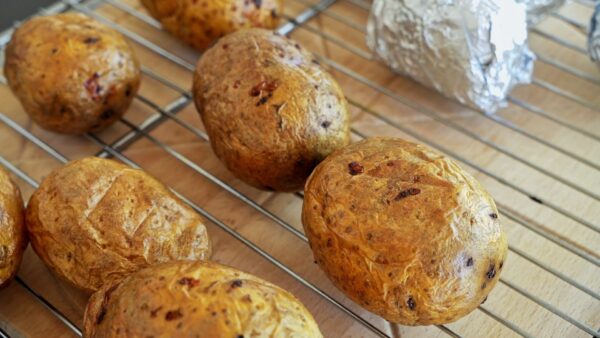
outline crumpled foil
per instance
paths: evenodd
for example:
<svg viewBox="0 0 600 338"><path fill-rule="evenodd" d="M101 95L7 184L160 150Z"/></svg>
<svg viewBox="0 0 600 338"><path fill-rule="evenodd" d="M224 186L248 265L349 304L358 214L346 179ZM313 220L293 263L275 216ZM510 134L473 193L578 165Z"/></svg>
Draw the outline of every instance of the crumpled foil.
<svg viewBox="0 0 600 338"><path fill-rule="evenodd" d="M596 7L595 11L592 17L590 24L590 29L588 37L588 51L590 55L591 60L599 64L600 66L600 2Z"/></svg>
<svg viewBox="0 0 600 338"><path fill-rule="evenodd" d="M565 0L517 0L517 2L525 4L527 9L527 20L529 25L534 25L541 20L548 14L562 6L565 2Z"/></svg>
<svg viewBox="0 0 600 338"><path fill-rule="evenodd" d="M368 26L367 44L375 54L396 71L409 76L428 87L435 89L444 95L472 107L480 109L487 113L492 113L505 104L505 99L510 90L518 83L530 83L535 55L527 48L527 30L525 6L510 0L375 0L372 6Z"/></svg>

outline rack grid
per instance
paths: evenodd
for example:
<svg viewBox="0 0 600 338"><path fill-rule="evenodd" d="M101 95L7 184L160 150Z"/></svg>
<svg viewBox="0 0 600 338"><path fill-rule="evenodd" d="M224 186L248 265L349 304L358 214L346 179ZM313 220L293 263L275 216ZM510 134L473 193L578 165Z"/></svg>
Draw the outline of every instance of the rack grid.
<svg viewBox="0 0 600 338"><path fill-rule="evenodd" d="M501 216L508 226L510 257L497 289L473 314L455 323L435 327L409 328L390 324L353 304L332 287L306 256L308 246L297 215L303 195L258 192L239 183L211 158L208 138L194 111L189 85L197 54L166 36L158 22L146 14L134 1L104 0L63 0L36 13L43 15L72 10L82 12L118 30L131 41L142 58L143 86L131 110L118 125L106 132L75 137L58 137L31 125L12 97L0 100L0 141L9 145L0 150L0 163L19 178L25 192L30 191L51 168L28 163L21 154L10 150L10 145L19 143L34 155L35 163L54 166L85 155L115 158L129 165L145 169L173 187L176 194L206 218L219 234L215 251L226 249L222 241L236 251L249 250L268 265L256 273L290 288L307 304L328 336L433 336L472 337L484 335L533 337L548 336L590 337L596 335L600 326L600 163L600 103L594 96L600 85L600 72L588 61L584 43L588 20L594 3L582 0L570 3L530 30L530 41L537 55L536 74L532 84L519 89L509 97L509 106L495 115L486 115L452 102L393 73L374 59L364 44L365 24L370 3L363 0L290 0L279 33L292 36L312 50L319 61L332 72L345 89L353 116L352 136L356 139L378 134L402 136L431 146L460 162L488 186L497 200ZM82 295L53 279L30 252L14 285L0 294L0 299L17 287L36 300L70 332L80 337ZM0 301L0 337L32 335L28 329L13 323ZM297 253L289 254L272 243L280 238L264 239L265 229L282 237L281 242L296 241ZM177 167L187 179L185 186L180 183L168 166ZM233 209L248 217L245 228L231 213ZM36 273L56 285L53 290L40 285ZM13 30L0 34L2 52ZM237 260L223 254L216 259L235 266ZM211 192L205 194L189 187L189 181ZM4 78L0 77L2 94L10 95ZM190 145L200 153L192 153L181 144ZM526 280L516 270L526 268ZM227 203L215 207L213 199ZM245 271L253 268L241 265Z"/></svg>

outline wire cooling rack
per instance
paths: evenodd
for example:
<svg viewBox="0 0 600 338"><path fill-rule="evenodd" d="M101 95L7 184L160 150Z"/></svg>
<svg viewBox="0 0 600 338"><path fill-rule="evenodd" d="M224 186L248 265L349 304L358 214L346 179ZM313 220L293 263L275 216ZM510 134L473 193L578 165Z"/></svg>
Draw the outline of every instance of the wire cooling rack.
<svg viewBox="0 0 600 338"><path fill-rule="evenodd" d="M311 310L327 336L439 337L523 336L589 337L596 335L600 324L600 100L600 73L588 60L584 42L594 2L579 0L564 7L530 30L530 42L537 55L536 72L532 84L518 89L508 98L509 106L495 115L485 115L450 101L393 73L374 59L364 44L366 20L370 3L363 0L288 0L280 33L299 39L336 77L346 92L353 116L353 134L355 139L378 134L395 135L423 142L460 162L483 182L496 198L509 238L510 257L497 288L490 294L490 299L469 316L454 323L433 327L411 328L392 325L354 305L333 288L307 255L307 241L298 219L303 194L277 194L255 191L234 179L211 156L207 135L194 111L189 86L197 54L163 33L160 25L132 1L104 0L64 0L35 13L42 15L72 10L82 12L115 28L131 40L142 59L143 86L130 111L111 131L79 137L56 136L31 125L0 76L0 163L18 177L26 197L50 169L73 158L89 155L115 158L134 167L141 167L173 186L175 193L210 221L216 252L249 252L265 263L262 271L278 271L264 276L296 293ZM15 284L0 293L0 337L73 334L80 337L81 306L68 303L75 290L47 287L45 280L59 285L29 252ZM22 318L12 315L11 299L36 299L43 307ZM49 313L65 327L36 330L24 323ZM12 29L0 35L0 46L3 50L11 36ZM221 254L215 259L236 266L232 255ZM298 244L277 248L277 242ZM255 268L238 263L242 269L251 271ZM199 188L190 187L190 178Z"/></svg>

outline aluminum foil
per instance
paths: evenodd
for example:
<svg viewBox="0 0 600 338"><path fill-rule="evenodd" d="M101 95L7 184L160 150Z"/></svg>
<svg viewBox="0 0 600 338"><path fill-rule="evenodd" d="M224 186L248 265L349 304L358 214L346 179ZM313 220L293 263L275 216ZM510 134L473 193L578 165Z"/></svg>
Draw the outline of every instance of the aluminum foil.
<svg viewBox="0 0 600 338"><path fill-rule="evenodd" d="M511 0L374 0L369 19L367 43L373 52L396 71L408 76L448 97L491 114L505 104L505 99L510 90L517 84L530 82L533 69L534 54L527 48L527 30L525 6Z"/></svg>
<svg viewBox="0 0 600 338"><path fill-rule="evenodd" d="M548 14L562 6L565 2L565 0L517 0L517 2L525 4L527 9L527 20L529 25L533 25L540 21Z"/></svg>
<svg viewBox="0 0 600 338"><path fill-rule="evenodd" d="M598 4L592 17L590 24L590 29L588 37L588 51L590 55L591 60L599 64L600 66L600 4Z"/></svg>

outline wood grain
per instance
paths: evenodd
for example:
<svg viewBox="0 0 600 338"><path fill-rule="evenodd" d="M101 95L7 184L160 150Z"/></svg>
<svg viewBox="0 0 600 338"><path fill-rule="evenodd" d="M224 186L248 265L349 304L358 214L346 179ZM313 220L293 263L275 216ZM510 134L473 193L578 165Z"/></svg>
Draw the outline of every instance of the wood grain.
<svg viewBox="0 0 600 338"><path fill-rule="evenodd" d="M487 187L502 209L512 212L542 232L561 239L600 260L600 234L515 190L520 188L597 226L600 218L600 201L588 195L600 193L600 175L598 170L558 151L545 146L470 109L450 101L406 78L395 75L387 67L370 59L363 32L336 20L335 15L364 28L369 13L346 0L338 0L326 11L290 34L309 49L359 75L359 79L330 68L348 97L360 106L351 105L355 138L374 135L392 135L426 143L454 156ZM300 231L301 198L292 194L280 194L258 191L235 179L215 157L208 143L169 118L149 133L157 142L144 137L130 145L123 154L172 187L268 254L387 334L405 337L447 337L438 327L407 327L393 326L353 304L335 289L314 263L307 244L215 183L223 182ZM581 134L510 103L497 114L499 118L574 155L600 166L600 110L588 108L535 85L517 87L514 97L544 110L553 118L567 122L594 135L596 139ZM209 232L214 242L214 260L250 272L285 288L299 297L314 315L326 337L372 337L374 333L211 222ZM501 278L541 298L570 317L595 329L600 328L600 301L585 293L511 251ZM537 337L585 337L589 335L504 284L498 284L483 307ZM600 292L600 268L501 214L511 245L596 292ZM0 326L14 337L71 337L72 333L17 282L0 292ZM79 326L87 297L56 279L29 248L18 276ZM102 148L86 137L61 136L47 132L32 124L6 86L0 86L0 111L70 159L98 153ZM6 125L0 122L0 154L38 181L61 163ZM200 55L163 32L108 4L101 4L95 12L179 56L192 66ZM538 60L534 76L600 107L599 85L574 76ZM581 70L600 81L600 72L585 56L532 33L529 42L535 52ZM519 335L479 310L447 327L464 337L511 337ZM134 47L143 65L157 74L187 90L191 87L192 72L167 60L135 42ZM178 92L145 75L139 95L164 108L182 96ZM585 34L555 18L549 18L538 25L539 29L585 48ZM126 116L127 121L137 124L158 113L141 100L136 100ZM561 14L586 23L592 9L572 2L561 9ZM193 105L189 101L176 116L198 130L204 130ZM131 130L124 123L117 124L96 136L109 144ZM294 17L315 0L287 0L285 14ZM541 172L539 168L590 193L585 194ZM34 189L19 180L25 199ZM122 1L143 12L136 0ZM213 181L198 172L198 168L215 177ZM377 86L388 88L385 93L378 91Z"/></svg>

